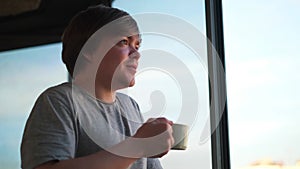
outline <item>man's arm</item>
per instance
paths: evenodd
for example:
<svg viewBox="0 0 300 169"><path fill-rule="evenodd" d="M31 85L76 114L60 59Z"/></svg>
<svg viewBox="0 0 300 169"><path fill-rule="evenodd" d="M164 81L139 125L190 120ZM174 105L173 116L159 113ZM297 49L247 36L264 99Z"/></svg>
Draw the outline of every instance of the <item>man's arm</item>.
<svg viewBox="0 0 300 169"><path fill-rule="evenodd" d="M83 157L73 159L58 161L51 161L38 166L36 169L100 169L98 168L105 169L124 169L128 168L131 164L137 160L137 158L132 158L121 156L116 155L104 150L94 154ZM121 146L126 146L125 144Z"/></svg>
<svg viewBox="0 0 300 169"><path fill-rule="evenodd" d="M171 129L172 122L164 118L153 119L148 121L140 127L134 136L125 140L106 151L106 150L101 151L87 156L73 159L58 161L52 161L42 164L34 169L100 169L126 169L133 163L138 159L144 157L161 157L168 153L174 143L174 140L172 136L172 127Z"/></svg>

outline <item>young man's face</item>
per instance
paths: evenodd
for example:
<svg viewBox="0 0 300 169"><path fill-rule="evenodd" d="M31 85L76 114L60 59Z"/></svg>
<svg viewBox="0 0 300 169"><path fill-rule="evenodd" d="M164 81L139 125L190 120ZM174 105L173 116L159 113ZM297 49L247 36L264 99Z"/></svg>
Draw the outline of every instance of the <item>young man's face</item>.
<svg viewBox="0 0 300 169"><path fill-rule="evenodd" d="M128 37L122 37L118 38L118 42L108 51L101 62L98 70L97 77L101 81L106 85L110 85L112 90L116 90L124 88L133 86L135 83L135 79L134 79L136 71L137 71L138 61L140 57L138 50L140 46L141 41L139 35L135 35Z"/></svg>

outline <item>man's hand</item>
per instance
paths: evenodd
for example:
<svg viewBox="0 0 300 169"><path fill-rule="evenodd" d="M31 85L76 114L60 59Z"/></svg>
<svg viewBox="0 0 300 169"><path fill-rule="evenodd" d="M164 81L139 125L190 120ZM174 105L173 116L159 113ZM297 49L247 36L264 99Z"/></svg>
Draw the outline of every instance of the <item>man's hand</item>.
<svg viewBox="0 0 300 169"><path fill-rule="evenodd" d="M134 136L133 136L137 142L137 146L142 150L144 157L148 157L155 158L161 157L167 154L173 145L174 143L174 139L172 135L172 128L173 122L165 118L157 118L155 119L151 118L139 128Z"/></svg>

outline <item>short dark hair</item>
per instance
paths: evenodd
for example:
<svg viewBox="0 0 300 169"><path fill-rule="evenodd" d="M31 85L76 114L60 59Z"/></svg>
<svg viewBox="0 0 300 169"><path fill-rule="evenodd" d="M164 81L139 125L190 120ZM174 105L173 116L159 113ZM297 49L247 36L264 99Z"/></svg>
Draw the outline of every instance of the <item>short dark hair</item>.
<svg viewBox="0 0 300 169"><path fill-rule="evenodd" d="M98 5L96 6L92 6L85 10L80 12L74 16L66 28L63 34L62 39L62 59L65 64L67 69L72 77L76 61L79 55L82 48L89 38L98 30L105 25L115 20L126 16L130 16L128 13L122 10L102 5ZM135 25L137 23L134 21Z"/></svg>

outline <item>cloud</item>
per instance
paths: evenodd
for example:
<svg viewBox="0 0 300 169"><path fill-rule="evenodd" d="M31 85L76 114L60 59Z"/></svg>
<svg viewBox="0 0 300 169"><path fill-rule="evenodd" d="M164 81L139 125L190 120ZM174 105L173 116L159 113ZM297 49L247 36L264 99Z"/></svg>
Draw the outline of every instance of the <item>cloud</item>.
<svg viewBox="0 0 300 169"><path fill-rule="evenodd" d="M283 126L283 124L279 123L275 120L274 121L270 120L269 121L265 119L260 120L259 116L258 115L257 120L250 121L252 120L242 120L238 122L232 122L230 126L230 138L231 142L230 144L234 145L237 147L252 146L265 140L265 138L269 138L268 135L273 132L277 130Z"/></svg>

